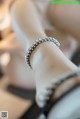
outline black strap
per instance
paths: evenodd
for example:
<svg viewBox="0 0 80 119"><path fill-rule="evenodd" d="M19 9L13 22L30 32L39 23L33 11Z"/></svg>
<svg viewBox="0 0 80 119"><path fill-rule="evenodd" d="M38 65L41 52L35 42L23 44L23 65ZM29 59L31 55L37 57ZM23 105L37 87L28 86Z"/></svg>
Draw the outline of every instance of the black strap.
<svg viewBox="0 0 80 119"><path fill-rule="evenodd" d="M32 100L34 100L36 94L36 90L34 89L25 89L18 87L16 87L12 85L8 85L8 87L6 89L8 92L13 94L23 99Z"/></svg>
<svg viewBox="0 0 80 119"><path fill-rule="evenodd" d="M45 107L45 109L41 109L37 105L35 101L33 103L30 108L21 117L19 117L19 119L33 119L34 118L34 119L38 119L38 118L42 114L42 111L46 118L46 119L48 118L48 115L51 110L55 104L62 99L63 97L66 96L67 94L76 89L75 88L77 88L78 86L80 86L80 85L76 85L75 87L72 88L62 95L61 97L58 98L57 100L53 100L53 99L48 102L47 106ZM45 110L45 111L44 110ZM44 111L44 112L43 111Z"/></svg>
<svg viewBox="0 0 80 119"><path fill-rule="evenodd" d="M78 84L76 85L70 89L58 98L59 99L54 100L53 98L49 100L47 104L44 108L43 111L44 109L44 114L46 117L47 119L48 115L55 104L68 94L74 90L78 87L80 87L80 85Z"/></svg>
<svg viewBox="0 0 80 119"><path fill-rule="evenodd" d="M71 61L77 65L78 67L80 64L80 47L79 45L78 49L77 49L72 57Z"/></svg>
<svg viewBox="0 0 80 119"><path fill-rule="evenodd" d="M34 101L30 108L29 107L28 111L24 112L26 113L22 115L19 119L38 119L39 115L43 112L41 110L37 105L35 101Z"/></svg>

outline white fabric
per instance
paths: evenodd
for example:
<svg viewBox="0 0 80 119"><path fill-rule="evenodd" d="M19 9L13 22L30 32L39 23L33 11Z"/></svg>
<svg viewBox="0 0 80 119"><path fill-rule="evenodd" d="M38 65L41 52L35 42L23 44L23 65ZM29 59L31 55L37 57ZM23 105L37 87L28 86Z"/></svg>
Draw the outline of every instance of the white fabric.
<svg viewBox="0 0 80 119"><path fill-rule="evenodd" d="M80 87L77 88L77 89L67 95L60 101L55 105L49 115L48 119L76 119L80 118Z"/></svg>

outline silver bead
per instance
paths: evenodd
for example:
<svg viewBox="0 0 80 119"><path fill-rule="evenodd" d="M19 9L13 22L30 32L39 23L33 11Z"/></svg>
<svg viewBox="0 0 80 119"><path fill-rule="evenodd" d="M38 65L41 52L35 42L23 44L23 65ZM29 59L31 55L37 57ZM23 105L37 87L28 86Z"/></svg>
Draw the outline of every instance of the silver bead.
<svg viewBox="0 0 80 119"><path fill-rule="evenodd" d="M56 46L60 46L60 44L56 39L49 37L42 37L44 38L39 38L39 39L32 43L32 45L27 52L26 57L26 62L28 62L28 64L31 68L30 60L30 57L32 53L38 45L44 42L48 42L46 41L53 42Z"/></svg>

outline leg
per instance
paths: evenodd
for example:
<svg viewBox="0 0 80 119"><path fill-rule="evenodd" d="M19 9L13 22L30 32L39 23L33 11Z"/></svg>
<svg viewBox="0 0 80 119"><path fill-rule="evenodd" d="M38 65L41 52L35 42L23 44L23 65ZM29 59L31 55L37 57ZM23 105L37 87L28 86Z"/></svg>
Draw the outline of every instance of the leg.
<svg viewBox="0 0 80 119"><path fill-rule="evenodd" d="M43 88L51 82L51 80L57 79L60 76L66 72L72 71L73 70L78 68L66 58L60 50L60 49L55 46L55 44L49 43L44 43L38 47L38 49L37 51L36 49L31 58L31 63L35 73L36 77L36 82L37 98L39 99L40 94L43 90ZM17 0L13 5L11 9L11 13L13 26L19 39L22 43L25 48L26 48L25 42L28 46L29 47L32 41L34 41L40 37L43 37L47 35L44 33L44 29L43 29L41 24L39 20L37 12L32 1L21 0ZM25 12L26 10L26 14Z"/></svg>
<svg viewBox="0 0 80 119"><path fill-rule="evenodd" d="M48 15L49 15L50 20L54 26L55 25L58 29L62 30L62 31L67 33L73 36L74 37L80 42L80 32L79 34L80 28L80 24L79 26L80 22L80 16L79 12L80 8L80 5L51 5L49 9Z"/></svg>
<svg viewBox="0 0 80 119"><path fill-rule="evenodd" d="M39 20L38 15L38 14L35 7L33 2L31 1L33 0L26 0L28 1L24 0L16 0L18 1L14 2L11 8L11 13L12 23L15 30L18 38L19 40L22 44L24 48L26 48L26 44L29 45L27 44L35 40L36 39L37 39L42 36L42 37L46 35L45 34L42 26Z"/></svg>

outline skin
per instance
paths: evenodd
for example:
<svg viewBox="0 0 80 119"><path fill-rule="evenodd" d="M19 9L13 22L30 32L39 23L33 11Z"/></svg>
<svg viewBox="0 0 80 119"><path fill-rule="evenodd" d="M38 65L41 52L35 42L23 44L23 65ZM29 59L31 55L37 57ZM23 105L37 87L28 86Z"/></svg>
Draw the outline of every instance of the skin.
<svg viewBox="0 0 80 119"><path fill-rule="evenodd" d="M79 13L80 9L80 5L51 5L49 9L49 11L47 15L49 16L49 21L50 19L51 23L55 25L56 27L57 28L61 31L71 35L76 38L77 41L80 42L80 31L79 33L80 29L80 24L79 26L80 22L80 14Z"/></svg>
<svg viewBox="0 0 80 119"><path fill-rule="evenodd" d="M44 90L44 86L45 87L49 85L51 81L55 80L66 73L77 69L77 67L71 62L70 62L56 45L51 43L45 43L41 45L32 53L31 59L30 57L31 64L33 68L33 72L35 73L36 87L36 98L37 102L41 107L41 101L40 96ZM46 36L45 32L44 31L40 22L39 21L38 17L35 16L37 16L37 12L34 6L33 2L32 2L29 0L28 0L26 5L26 3L26 1L18 1L14 3L11 9L11 13L12 17L11 17L13 21L14 30L15 30L20 41L20 42L24 43L22 41L23 38L25 41L26 39L27 47L30 47L31 43L40 37ZM34 34L31 34L29 39L27 39L27 35L28 37L30 33L30 29L33 31L38 34L37 35L35 39ZM22 39L19 36L19 31L16 30L19 28L21 32L20 33L22 37ZM20 11L22 7L23 13L22 11L22 15ZM26 14L24 14L23 14L25 10L26 10ZM34 24L36 20L36 26L34 26ZM33 23L31 19L31 18L33 17ZM32 14L32 10L34 13L36 14ZM15 25L14 27L14 24L17 24L17 26ZM26 38L24 39L24 34ZM27 6L25 8L24 5L25 5ZM28 19L26 19L27 17L28 15ZM19 8L18 6L19 3ZM32 37L33 39L30 38ZM28 27L29 29L27 29ZM38 61L37 59L38 57ZM25 16L26 15L26 18Z"/></svg>

